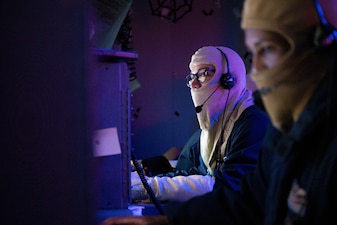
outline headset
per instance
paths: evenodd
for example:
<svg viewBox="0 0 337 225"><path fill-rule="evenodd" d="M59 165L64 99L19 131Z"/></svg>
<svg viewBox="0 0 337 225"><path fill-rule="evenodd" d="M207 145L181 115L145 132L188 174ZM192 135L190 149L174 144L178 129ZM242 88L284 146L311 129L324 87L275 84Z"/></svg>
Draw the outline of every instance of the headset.
<svg viewBox="0 0 337 225"><path fill-rule="evenodd" d="M326 19L322 8L318 1L319 0L313 0L314 5L320 21L320 25L317 27L314 39L314 42L315 46L320 47L328 46L329 45L337 40L337 29L332 26Z"/></svg>
<svg viewBox="0 0 337 225"><path fill-rule="evenodd" d="M202 110L203 106L218 89L220 86L224 88L229 90L234 86L235 80L234 76L230 73L229 61L225 54L220 48L216 47L215 48L219 50L222 56L222 62L224 58L225 60L226 58L227 66L227 73L224 73L221 75L219 83L220 83L217 87L208 97L202 104L195 107L195 109L196 113L200 113ZM229 93L228 91L227 99L228 99ZM227 105L227 102L226 103Z"/></svg>
<svg viewBox="0 0 337 225"><path fill-rule="evenodd" d="M231 74L230 69L229 61L225 53L219 48L217 48L220 52L223 58L226 60L227 64L227 73L223 73L221 76L220 81L220 85L225 89L229 89L229 90L234 86L235 80L234 76Z"/></svg>

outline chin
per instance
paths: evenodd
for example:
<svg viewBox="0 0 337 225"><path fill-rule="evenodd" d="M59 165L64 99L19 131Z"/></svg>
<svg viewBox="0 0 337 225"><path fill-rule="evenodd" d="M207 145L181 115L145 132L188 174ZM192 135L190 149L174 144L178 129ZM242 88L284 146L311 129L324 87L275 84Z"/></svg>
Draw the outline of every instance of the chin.
<svg viewBox="0 0 337 225"><path fill-rule="evenodd" d="M293 121L288 119L283 118L279 118L275 119L274 117L274 120L271 116L272 123L275 128L282 132L288 132L291 128L293 124Z"/></svg>

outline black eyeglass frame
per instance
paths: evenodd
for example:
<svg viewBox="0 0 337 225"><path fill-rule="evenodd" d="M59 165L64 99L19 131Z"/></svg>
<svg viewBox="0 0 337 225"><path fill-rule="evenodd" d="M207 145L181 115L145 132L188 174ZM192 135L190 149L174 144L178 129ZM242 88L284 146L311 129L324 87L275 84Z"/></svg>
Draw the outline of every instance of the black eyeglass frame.
<svg viewBox="0 0 337 225"><path fill-rule="evenodd" d="M203 67L205 68L201 68L195 73L190 73L185 77L187 86L190 87L190 83L195 77L201 83L205 82L209 72L211 72L215 73L216 70L214 68L208 67ZM203 79L200 79L201 78Z"/></svg>

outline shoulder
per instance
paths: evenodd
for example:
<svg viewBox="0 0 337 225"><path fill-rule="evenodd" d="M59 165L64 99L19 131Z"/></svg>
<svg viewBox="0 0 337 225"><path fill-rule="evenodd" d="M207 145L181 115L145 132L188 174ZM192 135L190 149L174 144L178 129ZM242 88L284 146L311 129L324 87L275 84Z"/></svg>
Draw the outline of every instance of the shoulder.
<svg viewBox="0 0 337 225"><path fill-rule="evenodd" d="M259 124L264 125L268 125L266 124L270 121L268 115L258 107L256 105L252 105L252 106L246 108L242 113L236 122L239 123Z"/></svg>
<svg viewBox="0 0 337 225"><path fill-rule="evenodd" d="M201 129L199 129L193 133L187 142L186 145L192 145L198 142L200 138L201 133Z"/></svg>
<svg viewBox="0 0 337 225"><path fill-rule="evenodd" d="M244 110L241 114L238 119L235 123L232 132L234 136L245 137L246 139L250 139L247 137L263 137L266 132L268 125L269 123L270 125L270 120L266 113L261 110L261 109L254 105L252 105Z"/></svg>
<svg viewBox="0 0 337 225"><path fill-rule="evenodd" d="M198 130L194 132L185 144L181 152L181 155L187 154L191 154L191 151L198 150L199 148L199 142L201 131L201 129L198 129Z"/></svg>

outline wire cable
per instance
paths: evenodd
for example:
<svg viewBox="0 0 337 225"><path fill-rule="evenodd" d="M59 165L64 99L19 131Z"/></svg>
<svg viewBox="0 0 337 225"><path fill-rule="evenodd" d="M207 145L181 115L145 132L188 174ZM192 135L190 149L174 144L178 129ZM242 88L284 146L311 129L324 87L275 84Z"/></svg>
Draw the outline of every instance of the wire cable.
<svg viewBox="0 0 337 225"><path fill-rule="evenodd" d="M164 211L157 198L156 198L152 189L148 183L146 179L143 171L141 166L138 161L136 157L133 149L131 149L131 159L139 176L142 183L150 198L150 199L153 203L161 215L165 215Z"/></svg>

